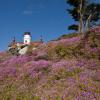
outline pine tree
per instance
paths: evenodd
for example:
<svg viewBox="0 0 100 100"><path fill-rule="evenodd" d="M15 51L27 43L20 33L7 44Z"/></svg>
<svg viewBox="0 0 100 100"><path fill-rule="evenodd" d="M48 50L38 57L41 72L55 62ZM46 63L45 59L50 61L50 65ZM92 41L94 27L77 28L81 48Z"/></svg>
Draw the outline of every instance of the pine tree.
<svg viewBox="0 0 100 100"><path fill-rule="evenodd" d="M67 2L71 7L68 9L67 10L70 15L71 15L74 20L74 21L78 22L78 26L77 24L74 24L68 27L69 30L78 30L80 34L81 33L84 33L84 31L88 31L91 26L96 25L97 25L97 21L99 21L100 19L100 4L95 2L90 2L90 0L67 0Z"/></svg>

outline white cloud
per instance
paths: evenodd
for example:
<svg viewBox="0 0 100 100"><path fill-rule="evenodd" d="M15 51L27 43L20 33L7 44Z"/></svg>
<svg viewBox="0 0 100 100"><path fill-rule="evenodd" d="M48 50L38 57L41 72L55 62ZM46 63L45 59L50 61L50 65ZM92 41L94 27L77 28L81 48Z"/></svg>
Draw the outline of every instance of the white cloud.
<svg viewBox="0 0 100 100"><path fill-rule="evenodd" d="M26 5L25 10L22 11L22 14L27 15L32 15L33 13L37 14L35 13L40 13L41 11L45 9L45 5L43 1L39 0L27 0L27 1Z"/></svg>
<svg viewBox="0 0 100 100"><path fill-rule="evenodd" d="M25 15L29 15L33 14L33 11L32 10L25 10L21 13Z"/></svg>

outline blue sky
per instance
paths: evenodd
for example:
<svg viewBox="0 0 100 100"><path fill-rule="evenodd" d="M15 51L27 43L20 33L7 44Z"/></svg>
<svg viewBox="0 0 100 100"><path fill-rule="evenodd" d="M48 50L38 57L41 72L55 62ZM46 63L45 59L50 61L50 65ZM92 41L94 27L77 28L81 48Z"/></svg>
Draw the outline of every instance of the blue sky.
<svg viewBox="0 0 100 100"><path fill-rule="evenodd" d="M6 50L7 46L11 41L14 36L15 36L17 41L23 41L23 34L25 31L29 31L31 32L33 41L39 40L42 33L44 41L48 41L56 38L63 34L68 33L67 28L67 27L72 21L70 17L67 13L66 11L67 5L65 1L66 0L0 0L0 51L2 50Z"/></svg>
<svg viewBox="0 0 100 100"><path fill-rule="evenodd" d="M29 31L31 32L33 41L39 40L41 35L42 34L44 41L48 41L56 38L63 34L64 34L68 33L67 26L74 22L73 21L70 16L70 15L67 14L66 10L68 7L68 6L65 1L67 0L0 0L0 51L5 50L6 50L7 46L11 41L14 36L15 36L17 41L23 41L23 33L27 31Z"/></svg>

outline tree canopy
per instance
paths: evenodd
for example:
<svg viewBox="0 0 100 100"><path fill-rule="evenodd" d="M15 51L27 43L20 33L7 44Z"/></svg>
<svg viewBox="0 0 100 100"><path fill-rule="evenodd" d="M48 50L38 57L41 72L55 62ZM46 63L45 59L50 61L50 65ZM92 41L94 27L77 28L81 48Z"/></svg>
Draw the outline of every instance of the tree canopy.
<svg viewBox="0 0 100 100"><path fill-rule="evenodd" d="M99 24L98 22L100 19L100 3L89 1L91 0L68 0L66 1L68 5L69 3L70 7L67 9L68 13L72 16L72 20L73 18L75 22L79 24L74 24L69 26L68 29L71 30L79 30L80 33L83 33L84 31L88 31L88 29L92 26Z"/></svg>

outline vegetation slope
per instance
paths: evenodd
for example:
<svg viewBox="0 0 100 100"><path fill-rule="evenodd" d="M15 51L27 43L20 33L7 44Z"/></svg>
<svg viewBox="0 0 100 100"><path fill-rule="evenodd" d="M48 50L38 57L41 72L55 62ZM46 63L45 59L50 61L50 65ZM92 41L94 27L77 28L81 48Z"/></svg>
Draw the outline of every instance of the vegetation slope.
<svg viewBox="0 0 100 100"><path fill-rule="evenodd" d="M0 100L100 100L100 36L97 34L90 32L87 36L83 37L81 35L77 34L72 34L64 35L57 39L58 40L51 41L46 44L42 44L39 48L33 51L31 45L26 55L15 56L5 52L0 53Z"/></svg>

